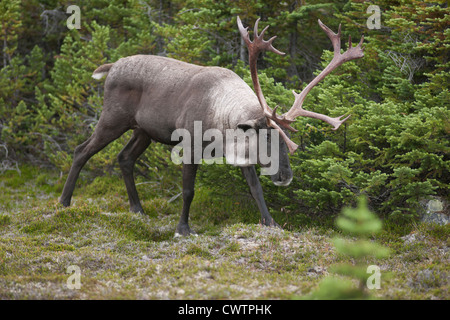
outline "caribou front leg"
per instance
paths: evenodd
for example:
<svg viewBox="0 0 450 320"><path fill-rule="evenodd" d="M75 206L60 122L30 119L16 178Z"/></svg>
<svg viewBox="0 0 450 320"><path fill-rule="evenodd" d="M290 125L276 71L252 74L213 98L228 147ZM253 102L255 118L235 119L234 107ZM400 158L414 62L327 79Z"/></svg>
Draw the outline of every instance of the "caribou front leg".
<svg viewBox="0 0 450 320"><path fill-rule="evenodd" d="M247 167L241 167L242 172L245 177L250 189L251 193L253 197L256 201L261 214L261 221L263 225L274 227L280 227L274 220L271 216L266 205L263 195L263 191L258 177L254 166Z"/></svg>
<svg viewBox="0 0 450 320"><path fill-rule="evenodd" d="M175 233L175 237L182 236L187 236L195 233L190 228L188 223L189 217L189 211L191 203L194 197L195 189L194 191L196 173L198 168L198 164L183 164L183 207L181 216Z"/></svg>

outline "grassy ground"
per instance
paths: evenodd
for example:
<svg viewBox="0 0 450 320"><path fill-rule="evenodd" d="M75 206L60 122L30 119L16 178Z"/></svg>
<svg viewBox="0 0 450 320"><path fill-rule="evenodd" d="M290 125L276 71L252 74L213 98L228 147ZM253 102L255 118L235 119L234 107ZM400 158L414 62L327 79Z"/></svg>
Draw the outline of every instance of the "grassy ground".
<svg viewBox="0 0 450 320"><path fill-rule="evenodd" d="M181 197L172 199L180 190L157 189L161 187L140 179L138 187L146 215L129 213L125 188L119 177L103 177L90 181L86 178L81 180L70 208L64 208L56 203L64 181L59 176L33 168L23 167L21 173L10 171L0 175L0 299L295 299L305 297L318 287L320 280L329 275L330 265L348 261L346 257L336 252L332 240L339 233L330 221L311 221L306 225L293 225L283 213L273 212L277 221L289 224L289 231L264 227L258 224L259 213L253 202L245 199L217 197L201 186L197 191L191 210L191 227L198 232L199 237L173 238L181 207ZM385 299L449 299L449 227L418 223L403 225L385 223L385 231L372 239L391 249L391 256L383 260L366 262L381 267L381 289L369 291L372 296ZM74 265L79 272L80 289L71 288L75 274L67 270Z"/></svg>

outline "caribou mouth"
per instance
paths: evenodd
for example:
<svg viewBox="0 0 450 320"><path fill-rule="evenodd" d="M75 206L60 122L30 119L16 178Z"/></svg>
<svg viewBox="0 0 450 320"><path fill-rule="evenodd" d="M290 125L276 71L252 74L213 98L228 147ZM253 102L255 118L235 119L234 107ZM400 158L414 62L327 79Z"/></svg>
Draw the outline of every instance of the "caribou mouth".
<svg viewBox="0 0 450 320"><path fill-rule="evenodd" d="M274 181L273 183L277 186L288 186L291 182L293 178L294 177L292 177L288 179L283 181Z"/></svg>

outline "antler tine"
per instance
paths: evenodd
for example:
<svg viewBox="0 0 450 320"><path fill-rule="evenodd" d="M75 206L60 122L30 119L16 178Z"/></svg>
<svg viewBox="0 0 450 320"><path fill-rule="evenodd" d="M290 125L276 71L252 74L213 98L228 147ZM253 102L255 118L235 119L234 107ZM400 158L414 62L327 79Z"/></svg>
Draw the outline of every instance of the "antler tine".
<svg viewBox="0 0 450 320"><path fill-rule="evenodd" d="M341 120L342 116L334 118L331 118L325 115L305 110L302 107L303 102L310 90L335 69L345 62L355 59L360 58L364 56L362 45L364 37L362 37L359 43L356 47L352 47L351 38L349 38L349 48L342 55L340 52L341 46L340 42L341 30L341 25L339 25L338 32L335 33L318 19L319 25L324 31L332 42L334 53L333 59L325 69L305 87L300 94L294 92L295 100L293 105L287 113L283 115L286 120L292 122L297 116L304 116L319 119L325 121L333 126L333 130L337 130L341 124L347 120L349 116Z"/></svg>
<svg viewBox="0 0 450 320"><path fill-rule="evenodd" d="M340 53L341 45L340 41L341 39L341 24L339 24L338 30L337 34L332 31L331 29L321 22L320 18L318 21L319 25L324 31L327 35L332 43L335 55Z"/></svg>
<svg viewBox="0 0 450 320"><path fill-rule="evenodd" d="M294 153L299 146L291 140L289 138L284 131L280 128L276 122L271 119L269 119L270 126L278 131L285 142L289 150L290 154L294 154Z"/></svg>
<svg viewBox="0 0 450 320"><path fill-rule="evenodd" d="M259 37L258 34L258 27L260 19L261 18L258 18L255 23L254 28L254 36L255 38ZM267 28L267 25L266 27L263 31L262 34L264 33Z"/></svg>
<svg viewBox="0 0 450 320"><path fill-rule="evenodd" d="M240 32L242 39L243 37L244 42L246 42L247 46L252 43L250 39L248 31L248 27L244 27L241 20L238 15L237 20L238 28Z"/></svg>

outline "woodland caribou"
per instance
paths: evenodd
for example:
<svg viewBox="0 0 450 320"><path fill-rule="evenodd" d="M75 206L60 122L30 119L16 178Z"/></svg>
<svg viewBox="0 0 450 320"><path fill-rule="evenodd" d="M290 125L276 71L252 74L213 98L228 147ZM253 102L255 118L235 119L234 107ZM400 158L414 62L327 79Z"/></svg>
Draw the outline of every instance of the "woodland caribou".
<svg viewBox="0 0 450 320"><path fill-rule="evenodd" d="M349 49L341 54L341 26L336 34L319 20L319 25L331 40L334 50L334 57L327 67L298 94L294 92L295 100L289 111L280 116L268 106L260 87L257 70L257 58L262 51L270 51L281 55L285 54L272 47L275 36L266 41L263 37L268 26L258 35L258 19L255 24L253 41L251 41L247 30L238 16L237 22L240 33L248 48L250 68L254 91L237 75L230 70L218 67L207 67L195 65L160 56L138 55L123 58L114 63L102 65L94 71L93 77L99 79L106 75L103 109L97 125L91 137L75 149L73 162L59 201L65 206L69 206L78 176L82 168L91 157L128 130L133 129L132 138L119 154L118 159L128 193L131 211L143 213L134 180L133 173L135 162L152 141L174 146L179 141L173 141L172 134L176 129L184 128L193 134L194 122L201 122L203 131L210 129L217 129L223 132L229 129L246 131L251 130L259 131L264 129L277 132L276 150L270 150L278 155L278 171L270 176L275 185L288 185L294 177L289 163L288 150L292 155L298 146L289 139L289 131L297 131L289 125L298 117L303 116L320 119L332 125L335 131L347 119L342 116L335 118L305 110L301 107L307 94L316 84L344 62L363 57L362 39L355 48L349 38ZM189 208L194 196L194 185L198 163L183 163L183 207L181 217L176 230L176 235L186 235L193 234L188 224ZM242 165L241 169L261 213L261 222L268 226L277 226L266 207L261 186L254 165ZM271 135L267 135L267 141L262 141L269 145ZM204 149L209 144L206 142L200 147ZM227 153L224 146L223 154Z"/></svg>

